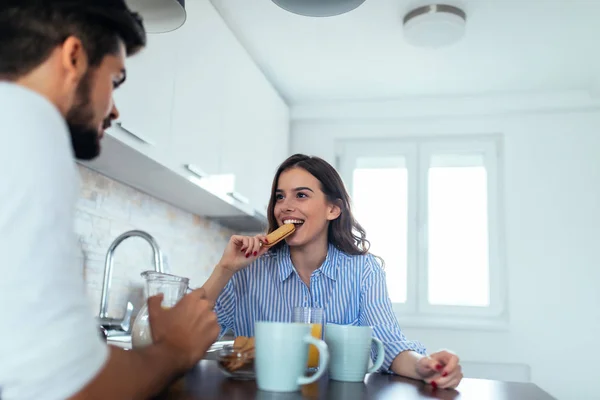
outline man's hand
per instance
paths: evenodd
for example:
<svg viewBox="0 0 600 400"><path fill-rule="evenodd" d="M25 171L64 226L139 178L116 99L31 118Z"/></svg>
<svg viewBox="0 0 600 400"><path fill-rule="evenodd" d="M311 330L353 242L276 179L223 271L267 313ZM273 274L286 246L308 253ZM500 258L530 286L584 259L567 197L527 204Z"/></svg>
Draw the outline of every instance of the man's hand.
<svg viewBox="0 0 600 400"><path fill-rule="evenodd" d="M169 349L181 364L181 370L191 369L204 355L217 338L220 330L216 315L212 310L213 304L207 300L203 289L198 289L186 295L173 308L165 309L161 306L162 294L148 298L149 319L154 343L158 345L163 345Z"/></svg>
<svg viewBox="0 0 600 400"><path fill-rule="evenodd" d="M166 309L161 306L163 295L153 296L148 299L148 307L150 323L154 344L143 348L127 351L111 346L109 359L100 373L79 392L69 399L74 400L103 399L147 399L157 394L177 376L192 368L203 356L212 343L216 340L219 332L216 315L212 310L214 304L205 299L205 290L199 289L182 298L173 308Z"/></svg>

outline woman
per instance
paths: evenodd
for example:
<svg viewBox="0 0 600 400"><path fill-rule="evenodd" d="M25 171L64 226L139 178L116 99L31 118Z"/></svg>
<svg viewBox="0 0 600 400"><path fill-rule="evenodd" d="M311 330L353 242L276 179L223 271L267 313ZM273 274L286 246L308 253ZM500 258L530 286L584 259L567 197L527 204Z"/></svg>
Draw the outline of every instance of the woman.
<svg viewBox="0 0 600 400"><path fill-rule="evenodd" d="M420 343L408 340L401 331L392 309L386 287L385 274L373 255L369 254L365 231L354 219L351 212L349 196L339 175L331 165L320 158L297 154L287 159L279 168L274 178L268 210L269 233L284 223L295 223L296 231L284 241L268 250L260 245L267 242L266 236L233 236L227 246L222 258L204 287L208 297L216 301L216 310L222 331L232 329L237 335L254 336L254 320L290 321L294 306L311 306L324 308L326 321L330 323L372 326L376 337L384 343L386 355L382 370L431 383L432 387L455 388L463 377L457 355L446 350L428 355Z"/></svg>

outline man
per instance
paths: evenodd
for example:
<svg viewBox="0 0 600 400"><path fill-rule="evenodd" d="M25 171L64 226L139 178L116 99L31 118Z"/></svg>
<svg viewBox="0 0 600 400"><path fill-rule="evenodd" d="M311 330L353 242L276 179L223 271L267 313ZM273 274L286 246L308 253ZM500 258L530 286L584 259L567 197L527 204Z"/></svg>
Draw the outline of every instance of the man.
<svg viewBox="0 0 600 400"><path fill-rule="evenodd" d="M0 219L0 399L128 399L146 398L160 391L175 377L193 366L217 337L219 328L210 303L204 299L202 290L186 295L173 309L161 309L161 298L154 297L148 300L154 344L140 351L127 351L108 346L100 339L97 326L86 299L80 265L74 262L73 213L78 194L78 177L72 154L81 159L91 159L99 155L102 132L118 114L111 95L125 80L124 58L145 46L145 33L139 17L129 11L122 0L2 0L0 6Z"/></svg>

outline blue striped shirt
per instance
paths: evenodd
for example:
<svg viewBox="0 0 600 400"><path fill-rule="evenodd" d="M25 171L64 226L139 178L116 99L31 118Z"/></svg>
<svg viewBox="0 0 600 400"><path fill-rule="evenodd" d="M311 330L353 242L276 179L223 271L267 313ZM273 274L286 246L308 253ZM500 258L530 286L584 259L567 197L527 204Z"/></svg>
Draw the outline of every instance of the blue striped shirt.
<svg viewBox="0 0 600 400"><path fill-rule="evenodd" d="M383 342L385 349L385 361L381 370L388 371L394 358L402 351L412 350L425 355L426 349L418 342L408 340L402 332L393 311L386 287L385 273L373 255L349 255L339 250L330 243L325 261L310 277L310 288L303 282L293 266L290 256L289 247L285 245L275 252L269 252L260 257L247 267L233 275L216 302L216 311L222 334L229 329L233 330L236 336L254 336L254 321L290 322L293 314L293 308L299 306L324 308L326 323L347 325L372 326L375 336Z"/></svg>

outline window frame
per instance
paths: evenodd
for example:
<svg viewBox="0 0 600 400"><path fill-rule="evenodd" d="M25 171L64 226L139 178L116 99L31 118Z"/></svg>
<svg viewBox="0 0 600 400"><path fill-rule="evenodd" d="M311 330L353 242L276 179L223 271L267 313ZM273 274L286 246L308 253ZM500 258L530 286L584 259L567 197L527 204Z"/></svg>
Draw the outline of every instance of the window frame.
<svg viewBox="0 0 600 400"><path fill-rule="evenodd" d="M428 318L442 317L446 320L462 319L468 321L479 321L483 319L496 320L503 317L506 309L506 286L503 245L502 159L501 148L501 137L497 135L470 135L472 136L383 138L379 139L346 139L338 142L337 166L350 194L353 193L353 171L360 157L393 157L404 156L408 173L408 191L407 274L407 303L392 303L393 310L403 320L424 321L429 325ZM428 180L430 157L435 154L453 153L482 153L487 174L489 270L489 284L490 302L488 307L441 305L434 305L428 303L427 230Z"/></svg>

